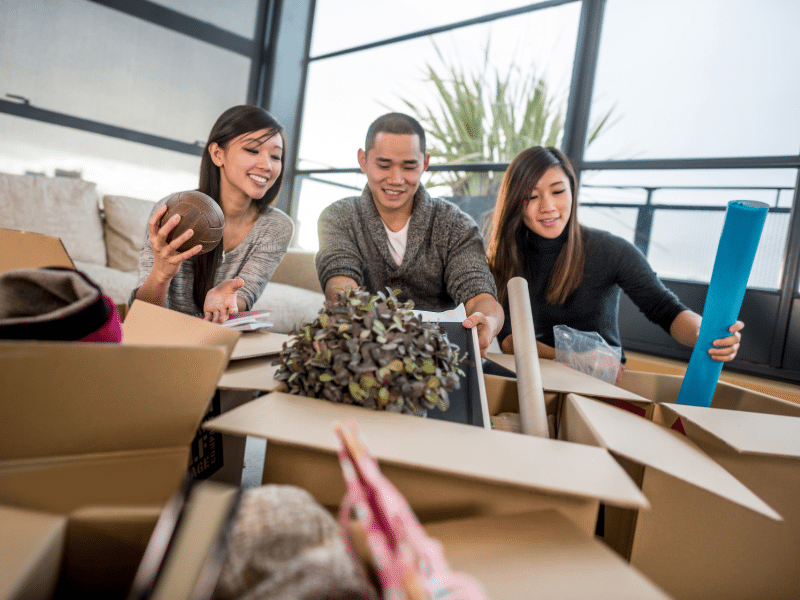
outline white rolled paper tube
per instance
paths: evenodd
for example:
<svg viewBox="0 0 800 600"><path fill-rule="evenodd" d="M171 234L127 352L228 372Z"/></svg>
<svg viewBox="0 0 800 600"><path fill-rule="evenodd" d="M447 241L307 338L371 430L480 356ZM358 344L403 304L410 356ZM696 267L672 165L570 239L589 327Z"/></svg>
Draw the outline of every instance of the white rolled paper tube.
<svg viewBox="0 0 800 600"><path fill-rule="evenodd" d="M543 437L549 437L549 433L536 340L531 309L528 282L524 277L513 277L508 283L507 288L512 331L518 390L521 426L522 433Z"/></svg>

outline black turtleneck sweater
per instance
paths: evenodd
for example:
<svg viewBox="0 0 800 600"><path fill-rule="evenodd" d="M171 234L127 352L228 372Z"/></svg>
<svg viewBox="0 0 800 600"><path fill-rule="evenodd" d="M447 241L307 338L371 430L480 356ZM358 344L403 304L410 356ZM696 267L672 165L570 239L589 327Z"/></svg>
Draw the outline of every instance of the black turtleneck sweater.
<svg viewBox="0 0 800 600"><path fill-rule="evenodd" d="M523 261L525 274L529 287L534 325L537 340L554 348L553 326L563 324L577 330L598 333L612 346L621 346L618 324L618 314L620 291L624 291L649 320L663 328L668 333L674 318L686 308L673 293L664 286L650 266L645 256L634 245L619 237L604 231L583 227L586 253L584 276L580 287L572 293L563 305L551 305L546 302L546 288L555 262L566 240L567 229L556 239L547 239L522 226L516 237L520 256ZM510 316L506 305L505 325L498 336L500 343L511 333Z"/></svg>

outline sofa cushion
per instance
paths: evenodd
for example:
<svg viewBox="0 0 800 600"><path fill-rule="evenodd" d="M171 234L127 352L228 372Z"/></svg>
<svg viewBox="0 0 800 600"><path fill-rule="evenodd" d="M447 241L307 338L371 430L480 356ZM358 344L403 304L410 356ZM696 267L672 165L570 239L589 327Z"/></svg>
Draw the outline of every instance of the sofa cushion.
<svg viewBox="0 0 800 600"><path fill-rule="evenodd" d="M0 173L0 222L4 228L41 233L59 237L72 260L106 266L106 252L99 208L99 198L94 183L72 178L12 175Z"/></svg>
<svg viewBox="0 0 800 600"><path fill-rule="evenodd" d="M289 248L272 275L269 281L294 286L317 292L322 292L315 265L315 258L316 252L294 248Z"/></svg>
<svg viewBox="0 0 800 600"><path fill-rule="evenodd" d="M75 267L89 277L108 296L117 304L126 304L130 301L130 296L137 283L137 274L132 272L125 272L110 268L105 266L76 261Z"/></svg>
<svg viewBox="0 0 800 600"><path fill-rule="evenodd" d="M324 296L321 292L315 292L301 288L270 281L262 294L253 306L251 310L270 310L270 319L274 324L272 331L279 333L289 333L296 326L303 322L314 320L323 306Z"/></svg>
<svg viewBox="0 0 800 600"><path fill-rule="evenodd" d="M137 271L139 257L147 232L147 224L155 202L123 196L107 195L102 198L105 220L105 237L109 267L125 271Z"/></svg>

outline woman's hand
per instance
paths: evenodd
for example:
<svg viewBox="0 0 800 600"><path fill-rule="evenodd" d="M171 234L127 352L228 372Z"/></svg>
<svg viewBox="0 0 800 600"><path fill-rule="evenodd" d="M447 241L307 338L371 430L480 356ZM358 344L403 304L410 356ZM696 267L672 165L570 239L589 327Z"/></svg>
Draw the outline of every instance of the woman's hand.
<svg viewBox="0 0 800 600"><path fill-rule="evenodd" d="M152 247L154 260L153 271L162 281L170 281L178 271L182 262L196 255L202 250L202 246L198 245L184 252L178 252L178 248L193 236L193 230L189 229L168 243L167 236L178 224L180 220L180 215L175 215L159 228L158 224L160 220L167 211L166 205L158 208L148 221L150 236L150 243Z"/></svg>
<svg viewBox="0 0 800 600"><path fill-rule="evenodd" d="M721 362L728 362L734 359L738 351L741 340L741 335L739 332L744 328L744 323L738 320L727 330L733 334L727 337L718 339L713 342L713 347L707 351L712 359Z"/></svg>
<svg viewBox="0 0 800 600"><path fill-rule="evenodd" d="M239 311L237 292L244 285L244 281L241 277L235 279L227 280L208 291L204 304L204 316L205 320L220 324L225 322L229 317L238 313Z"/></svg>

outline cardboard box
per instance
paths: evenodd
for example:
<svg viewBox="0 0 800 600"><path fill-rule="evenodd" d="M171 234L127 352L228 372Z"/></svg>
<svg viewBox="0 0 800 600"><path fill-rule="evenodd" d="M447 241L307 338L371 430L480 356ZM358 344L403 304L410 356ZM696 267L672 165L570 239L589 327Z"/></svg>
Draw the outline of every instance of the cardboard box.
<svg viewBox="0 0 800 600"><path fill-rule="evenodd" d="M0 503L64 513L94 502L103 504L164 502L187 468L189 445L240 333L145 303L135 302L123 327L124 342L119 345L60 342L0 341L0 372L4 373L4 417L0 422L0 435L4 441L0 456ZM141 472L149 472L146 485L140 485Z"/></svg>
<svg viewBox="0 0 800 600"><path fill-rule="evenodd" d="M273 392L206 422L207 428L232 434L257 436L268 439L263 479L264 483L292 484L307 489L322 505L337 507L345 490L337 455L338 443L334 431L334 424L353 422L386 476L398 487L422 521L549 508L560 510L587 532L594 532L598 501L629 507L642 507L647 505L638 489L605 450L554 440L528 437L471 426L367 409L277 392Z"/></svg>
<svg viewBox="0 0 800 600"><path fill-rule="evenodd" d="M527 513L458 520L425 525L426 533L442 542L447 562L453 570L468 573L481 582L488 598L519 599L545 598L564 600L583 600L589 598L638 599L667 599L667 595L602 543L583 531L557 511L540 511Z"/></svg>
<svg viewBox="0 0 800 600"><path fill-rule="evenodd" d="M683 379L677 376L625 371L619 383L620 398L609 397L608 383L585 381L579 372L552 403L559 406L559 437L608 449L635 480L652 505L650 510L632 510L606 505L601 518L605 541L659 586L679 598L715 598L796 597L800 591L800 552L796 549L800 533L800 418L800 406L720 381L709 409L674 405ZM544 388L560 387L547 377L560 365L542 360L542 373ZM513 410L516 387L510 379L504 383L505 408ZM640 400L624 397L628 393L640 396ZM582 395L567 393L571 387Z"/></svg>
<svg viewBox="0 0 800 600"><path fill-rule="evenodd" d="M233 359L243 334L197 318L161 308L141 301L134 301L124 324L125 344L156 344L164 346L177 345L222 346L225 350L227 360ZM238 484L241 480L244 457L244 442L237 439L224 437L217 433L207 431L200 427L191 443L191 471L194 477L201 478L216 477ZM245 394L216 390L200 422L210 419L231 407L237 406L253 397ZM180 329L180 335L176 336L175 329Z"/></svg>
<svg viewBox="0 0 800 600"><path fill-rule="evenodd" d="M5 229L0 229L0 273L17 269L35 269L43 267L56 266L74 268L74 264L59 238L43 234Z"/></svg>
<svg viewBox="0 0 800 600"><path fill-rule="evenodd" d="M2 550L0 554L0 598L5 599L27 598L34 600L50 598L54 592L57 583L61 560L61 553L66 536L67 519L65 516L31 511L0 505L0 529L3 533Z"/></svg>
<svg viewBox="0 0 800 600"><path fill-rule="evenodd" d="M1 577L8 597L49 597L53 585L46 583L40 592L30 592L26 582L51 582L53 565L59 564L59 589L86 591L84 595L123 598L161 508L187 474L191 441L240 333L158 307L136 302L123 325L124 342L118 345L68 342L0 341L0 369L4 402L0 430L0 503L3 507L0 542L0 556L18 556L17 566L3 559ZM34 540L25 552L19 548L26 540Z"/></svg>
<svg viewBox="0 0 800 600"><path fill-rule="evenodd" d="M658 472L648 473L641 488L654 505L651 511L638 513L630 551L630 562L678 598L797 598L800 594L800 424L800 406L726 384L720 384L709 408L672 404L678 392L672 375L637 374L637 383L657 387L652 399L660 402L654 414L654 421L681 431L708 455L783 516L783 521L769 520L736 504L720 501L703 490L669 478ZM722 404L731 408L714 408Z"/></svg>
<svg viewBox="0 0 800 600"><path fill-rule="evenodd" d="M162 507L91 507L63 515L31 511L14 507L0 506L0 530L4 531L0 546L0 597L4 600L20 600L85 597L120 598L124 599L160 513Z"/></svg>

